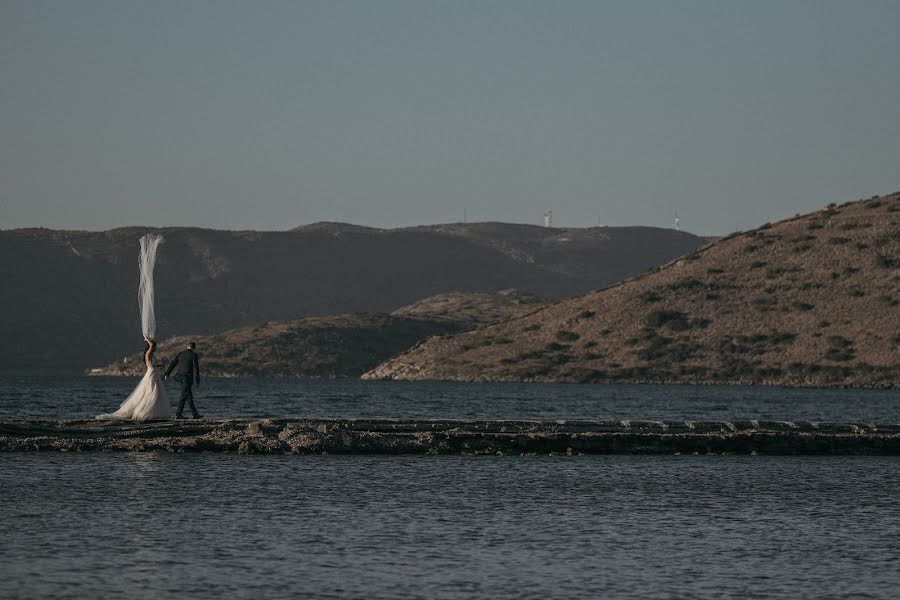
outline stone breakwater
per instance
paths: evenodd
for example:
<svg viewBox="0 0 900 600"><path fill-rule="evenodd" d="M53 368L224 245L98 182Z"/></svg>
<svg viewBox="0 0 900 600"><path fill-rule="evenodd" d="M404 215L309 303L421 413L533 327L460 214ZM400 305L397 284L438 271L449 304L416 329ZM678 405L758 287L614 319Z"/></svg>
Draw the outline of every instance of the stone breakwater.
<svg viewBox="0 0 900 600"><path fill-rule="evenodd" d="M205 419L201 420L133 422L82 420L0 420L0 451L106 451L279 453L308 454L501 454L518 455L549 454L769 454L788 455L811 454L900 454L900 424L833 423L769 421L710 422L706 421L515 420L334 419Z"/></svg>

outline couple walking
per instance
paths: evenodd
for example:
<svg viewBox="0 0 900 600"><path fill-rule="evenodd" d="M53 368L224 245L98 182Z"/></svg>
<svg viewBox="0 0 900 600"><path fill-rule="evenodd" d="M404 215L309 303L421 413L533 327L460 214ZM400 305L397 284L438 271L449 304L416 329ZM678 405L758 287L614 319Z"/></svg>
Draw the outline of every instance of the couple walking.
<svg viewBox="0 0 900 600"><path fill-rule="evenodd" d="M193 384L200 385L199 357L195 350L196 346L194 342L190 342L185 349L172 359L162 376L153 359L156 349L156 342L145 336L146 348L144 357L147 371L132 393L114 413L98 415L96 419L115 419L141 421L151 419L166 419L171 417L171 408L163 381L174 372L174 379L181 384L181 395L174 419L183 419L183 410L186 403L195 419L200 417L193 400Z"/></svg>
<svg viewBox="0 0 900 600"><path fill-rule="evenodd" d="M160 234L148 233L140 238L138 299L145 344L144 360L147 371L134 390L114 413L98 415L96 419L115 419L139 421L151 419L171 419L171 408L163 381L174 371L174 379L181 384L181 395L175 418L181 419L186 402L194 419L201 418L194 404L192 388L194 383L200 386L199 358L195 351L195 345L193 341L171 361L162 377L153 359L157 347L154 339L156 335L156 319L154 301L153 273L159 246L164 242Z"/></svg>

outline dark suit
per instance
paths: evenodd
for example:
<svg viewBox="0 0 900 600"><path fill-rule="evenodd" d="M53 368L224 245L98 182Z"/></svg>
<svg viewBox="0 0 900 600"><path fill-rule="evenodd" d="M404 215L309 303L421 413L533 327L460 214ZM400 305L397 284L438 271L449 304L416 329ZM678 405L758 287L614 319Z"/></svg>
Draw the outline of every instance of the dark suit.
<svg viewBox="0 0 900 600"><path fill-rule="evenodd" d="M192 386L194 382L200 385L199 357L192 349L186 349L178 354L170 363L164 373L167 378L174 369L175 372L174 379L181 384L181 395L176 415L177 417L181 417L186 401L194 417L200 416L193 402Z"/></svg>

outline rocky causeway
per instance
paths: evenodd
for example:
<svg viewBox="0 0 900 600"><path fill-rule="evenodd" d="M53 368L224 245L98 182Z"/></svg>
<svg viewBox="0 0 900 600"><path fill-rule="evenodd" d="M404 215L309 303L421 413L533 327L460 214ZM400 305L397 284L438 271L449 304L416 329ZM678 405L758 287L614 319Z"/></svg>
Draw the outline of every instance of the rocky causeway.
<svg viewBox="0 0 900 600"><path fill-rule="evenodd" d="M148 421L143 423L96 420L0 420L0 451L124 451L147 452L223 452L269 454L419 454L465 455L484 454L522 455L635 454L765 454L769 455L838 454L900 455L900 424L846 423L787 421L507 420L335 419L215 419Z"/></svg>

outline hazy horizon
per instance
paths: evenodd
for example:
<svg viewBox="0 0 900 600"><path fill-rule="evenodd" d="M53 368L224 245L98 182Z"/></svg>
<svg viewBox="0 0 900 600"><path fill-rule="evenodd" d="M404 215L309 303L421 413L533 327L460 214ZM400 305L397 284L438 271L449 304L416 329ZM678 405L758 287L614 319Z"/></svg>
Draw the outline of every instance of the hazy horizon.
<svg viewBox="0 0 900 600"><path fill-rule="evenodd" d="M556 227L627 226L672 227L676 210L683 230L706 236L722 235L852 200L900 190L900 112L894 107L900 94L896 42L900 3L888 1L684 2L505 1L261 2L40 2L0 0L0 229L31 227L95 231L134 226L280 231L315 222L332 221L381 228L450 223L494 221L540 225L549 209Z"/></svg>
<svg viewBox="0 0 900 600"><path fill-rule="evenodd" d="M74 231L99 232L123 229L155 229L188 228L224 231L288 232L299 228L322 224L337 224L379 230L388 230L424 227L437 227L451 225L464 225L497 223L507 225L518 225L540 227L544 227L543 224L509 221L484 220L452 221L432 223L423 223L408 225L384 226L367 225L359 223L326 220L287 226L279 229L270 228L213 227L194 225L176 225L170 224L154 225L138 224L118 225L105 228L87 228L53 227L34 225L18 227L0 227L0 231L9 231L35 229L44 229L56 231ZM674 226L636 224L596 225L559 225L554 223L551 228L558 229L625 228L639 228L643 227L661 229L674 229ZM714 237L727 234L699 232L691 231L684 228L678 228L681 232L702 237Z"/></svg>
<svg viewBox="0 0 900 600"><path fill-rule="evenodd" d="M470 219L466 221L453 221L387 226L380 226L344 221L323 220L277 228L216 227L197 225L162 224L158 225L138 224L117 225L104 228L93 228L51 227L36 225L17 227L0 227L0 231L10 231L26 229L44 229L58 231L74 231L99 232L123 229L155 229L188 228L225 231L288 232L300 228L323 224L335 224L379 230L405 229L423 227L437 227L449 225L482 224L497 223L507 225L518 225L544 227L543 223L533 223L517 221L475 220ZM650 228L675 230L674 223L667 225L651 225L638 223L606 224L590 224L562 225L554 222L550 228L557 229L627 228ZM701 237L723 237L739 231L751 230L773 222L768 221L750 225L745 228L724 232L698 232L680 226L677 231ZM788 215L779 220L789 219L802 214L806 214L828 207L824 205L796 215ZM855 198L846 202L870 199L872 198ZM879 194L884 197L890 194ZM838 205L845 203L837 201Z"/></svg>

